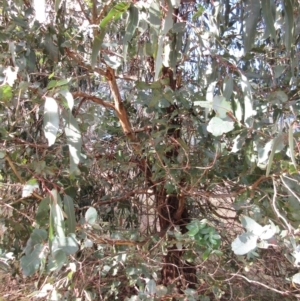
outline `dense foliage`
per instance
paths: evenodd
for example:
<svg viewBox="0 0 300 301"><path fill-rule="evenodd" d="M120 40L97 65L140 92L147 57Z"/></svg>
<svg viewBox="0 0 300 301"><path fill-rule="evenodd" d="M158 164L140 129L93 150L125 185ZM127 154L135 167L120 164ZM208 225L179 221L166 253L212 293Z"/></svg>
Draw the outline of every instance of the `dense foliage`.
<svg viewBox="0 0 300 301"><path fill-rule="evenodd" d="M33 0L2 0L0 11L0 192L0 296L12 300L264 300L297 300L300 295L300 253L299 234L300 216L299 133L300 31L299 2L295 0L160 0L123 1L77 0Z"/></svg>

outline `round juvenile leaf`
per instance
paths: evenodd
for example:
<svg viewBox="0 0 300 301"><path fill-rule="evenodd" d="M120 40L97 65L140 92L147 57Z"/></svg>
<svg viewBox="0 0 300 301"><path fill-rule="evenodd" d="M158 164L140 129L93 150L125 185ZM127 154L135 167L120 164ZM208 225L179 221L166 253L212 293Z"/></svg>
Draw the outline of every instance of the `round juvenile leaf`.
<svg viewBox="0 0 300 301"><path fill-rule="evenodd" d="M234 128L234 122L232 121L225 121L218 117L213 117L210 121L207 127L207 131L211 133L215 136L220 136L225 133L232 131Z"/></svg>
<svg viewBox="0 0 300 301"><path fill-rule="evenodd" d="M257 236L249 232L240 235L233 241L231 245L233 252L237 255L244 255L251 251L255 249L257 244Z"/></svg>
<svg viewBox="0 0 300 301"><path fill-rule="evenodd" d="M230 102L226 101L226 98L223 96L215 96L213 99L213 108L216 113L217 116L223 119L227 117L227 113L232 111Z"/></svg>
<svg viewBox="0 0 300 301"><path fill-rule="evenodd" d="M97 218L97 212L95 208L91 207L86 211L85 218L86 222L91 225L92 225L96 222Z"/></svg>

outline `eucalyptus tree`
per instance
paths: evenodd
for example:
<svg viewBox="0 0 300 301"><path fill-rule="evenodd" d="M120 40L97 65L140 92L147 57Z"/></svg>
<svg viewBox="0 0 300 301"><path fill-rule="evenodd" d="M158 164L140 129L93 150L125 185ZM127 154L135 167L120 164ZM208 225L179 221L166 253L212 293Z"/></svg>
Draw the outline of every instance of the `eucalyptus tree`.
<svg viewBox="0 0 300 301"><path fill-rule="evenodd" d="M295 0L235 0L205 1L196 0L134 1L61 0L51 1L11 1L2 1L0 42L1 52L1 199L1 262L6 273L21 274L32 277L39 275L40 283L34 289L28 280L24 294L33 293L37 298L60 299L183 300L237 299L256 294L259 300L281 297L294 299L300 279L297 269L299 254L297 233L299 225L298 123L299 47L299 3ZM287 286L290 281L296 289Z"/></svg>

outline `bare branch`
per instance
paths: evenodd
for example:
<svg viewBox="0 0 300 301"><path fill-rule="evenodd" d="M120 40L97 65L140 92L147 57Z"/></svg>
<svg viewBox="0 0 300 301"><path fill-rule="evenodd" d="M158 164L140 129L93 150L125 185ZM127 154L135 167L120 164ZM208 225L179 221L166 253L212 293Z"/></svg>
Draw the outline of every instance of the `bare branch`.
<svg viewBox="0 0 300 301"><path fill-rule="evenodd" d="M103 106L104 107L109 108L115 110L116 110L115 106L111 103L107 102L102 99L92 95L79 91L72 93L72 94L74 98L78 97L82 97L84 98L92 101Z"/></svg>

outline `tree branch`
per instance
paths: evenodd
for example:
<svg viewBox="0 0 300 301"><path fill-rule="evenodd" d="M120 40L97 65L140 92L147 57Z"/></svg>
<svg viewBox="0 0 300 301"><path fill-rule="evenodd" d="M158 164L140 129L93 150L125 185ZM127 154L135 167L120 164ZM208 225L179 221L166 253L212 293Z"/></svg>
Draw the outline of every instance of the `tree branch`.
<svg viewBox="0 0 300 301"><path fill-rule="evenodd" d="M115 106L111 103L107 102L102 99L92 95L79 91L72 93L72 94L74 98L78 97L82 97L84 98L92 101L103 106L104 107L109 108L115 110L116 110Z"/></svg>
<svg viewBox="0 0 300 301"><path fill-rule="evenodd" d="M111 92L113 96L115 105L114 106L121 125L124 133L129 138L131 142L137 142L137 138L133 130L128 117L127 112L122 102L121 96L119 90L116 80L115 74L113 69L108 66L107 67L106 78L107 78L110 88ZM139 149L139 146L136 145L135 150Z"/></svg>

